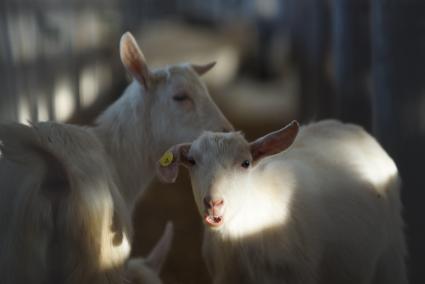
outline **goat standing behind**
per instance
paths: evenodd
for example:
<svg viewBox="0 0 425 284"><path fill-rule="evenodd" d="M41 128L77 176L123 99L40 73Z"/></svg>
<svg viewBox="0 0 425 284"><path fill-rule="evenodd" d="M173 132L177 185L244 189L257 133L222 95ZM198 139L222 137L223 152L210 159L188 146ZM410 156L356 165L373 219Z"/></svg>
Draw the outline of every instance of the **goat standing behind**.
<svg viewBox="0 0 425 284"><path fill-rule="evenodd" d="M17 124L4 125L0 126L1 147L0 168L0 178L2 182L0 203L0 278L4 284L35 283L51 284L62 283L88 283L117 284L121 283L152 284L161 283L158 274L172 243L172 224L168 224L163 236L146 260L141 258L132 260L126 268L126 262L129 255L132 236L131 221L125 203L115 185L110 163L98 139L85 128L49 122L36 124L31 127Z"/></svg>
<svg viewBox="0 0 425 284"><path fill-rule="evenodd" d="M199 66L186 64L155 70L148 68L144 56L130 33L125 33L121 39L120 50L122 62L135 80L127 89L119 100L111 106L98 118L96 126L87 128L51 123L41 123L29 128L21 125L1 126L0 137L3 144L3 157L0 162L1 199L0 218L1 231L0 250L0 278L7 283L59 283L119 283L123 262L129 255L132 235L129 218L137 198L146 188L154 176L153 166L162 151L173 144L193 139L203 130L231 130L232 127L211 99L199 77L213 67L214 63Z"/></svg>
<svg viewBox="0 0 425 284"><path fill-rule="evenodd" d="M104 150L97 138L84 128L53 123L41 123L30 127L16 124L0 126L0 134L2 145L2 157L0 161L1 200L0 274L3 283L119 283L121 274L122 264L130 253L131 228L125 205L115 185Z"/></svg>
<svg viewBox="0 0 425 284"><path fill-rule="evenodd" d="M215 63L203 65L183 64L170 66L156 70L149 68L142 52L130 32L122 36L120 46L121 61L134 79L117 102L110 106L96 121L96 126L91 129L103 144L117 173L117 184L131 212L138 198L145 190L155 175L154 165L164 151L172 145L193 140L204 130L217 131L229 131L234 129L213 101L199 77L209 71Z"/></svg>

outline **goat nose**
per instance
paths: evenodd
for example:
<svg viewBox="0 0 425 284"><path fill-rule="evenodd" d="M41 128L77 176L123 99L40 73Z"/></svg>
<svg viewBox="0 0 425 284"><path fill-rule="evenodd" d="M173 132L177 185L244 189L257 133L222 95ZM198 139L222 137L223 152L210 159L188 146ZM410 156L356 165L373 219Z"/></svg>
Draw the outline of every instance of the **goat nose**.
<svg viewBox="0 0 425 284"><path fill-rule="evenodd" d="M217 208L221 207L224 203L224 200L222 199L213 199L209 197L207 197L203 199L204 204L207 210L208 209Z"/></svg>

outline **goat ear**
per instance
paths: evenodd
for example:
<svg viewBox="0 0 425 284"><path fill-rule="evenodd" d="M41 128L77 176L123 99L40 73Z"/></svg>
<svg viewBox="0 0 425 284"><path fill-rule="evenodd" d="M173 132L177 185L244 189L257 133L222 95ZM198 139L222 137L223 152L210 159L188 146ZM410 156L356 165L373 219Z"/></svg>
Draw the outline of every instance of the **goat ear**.
<svg viewBox="0 0 425 284"><path fill-rule="evenodd" d="M268 134L250 143L250 151L254 162L258 161L263 158L272 155L276 154L286 149L291 146L297 135L299 129L299 125L297 121L293 121L283 128L274 132Z"/></svg>
<svg viewBox="0 0 425 284"><path fill-rule="evenodd" d="M150 267L157 273L159 274L169 252L171 248L172 239L174 234L173 223L169 221L167 224L165 229L160 239L152 250L149 255L146 259L146 264Z"/></svg>
<svg viewBox="0 0 425 284"><path fill-rule="evenodd" d="M164 153L160 160L158 161L157 166L157 174L160 180L166 183L174 183L178 175L180 165L189 166L188 155L191 145L190 143L185 143L183 144L179 144L174 146Z"/></svg>
<svg viewBox="0 0 425 284"><path fill-rule="evenodd" d="M202 65L191 64L191 66L198 75L200 76L206 73L213 68L216 64L216 62L215 61Z"/></svg>
<svg viewBox="0 0 425 284"><path fill-rule="evenodd" d="M136 41L133 36L130 32L127 32L122 35L120 42L120 55L122 63L134 78L147 89L149 88L150 76L150 72L144 56Z"/></svg>

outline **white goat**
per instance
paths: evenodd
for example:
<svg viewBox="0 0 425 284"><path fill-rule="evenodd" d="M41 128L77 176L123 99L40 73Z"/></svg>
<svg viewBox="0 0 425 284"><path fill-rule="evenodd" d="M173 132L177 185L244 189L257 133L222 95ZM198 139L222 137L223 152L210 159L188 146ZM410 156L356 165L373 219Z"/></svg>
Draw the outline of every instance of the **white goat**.
<svg viewBox="0 0 425 284"><path fill-rule="evenodd" d="M173 182L177 176L179 163L189 168L195 201L207 227L204 237L203 250L205 260L215 283L262 283L379 284L407 284L404 259L406 252L399 194L400 185L396 165L374 139L359 127L334 121L324 121L303 127L295 140L299 125L294 122L287 127L249 143L239 133L217 134L206 132L192 143L176 145L166 152L158 165L158 174L163 181ZM275 155L292 145L291 149L283 153Z"/></svg>
<svg viewBox="0 0 425 284"><path fill-rule="evenodd" d="M31 128L21 125L3 125L0 129L0 135L2 143L2 157L0 161L1 199L0 275L3 283L87 283L91 281L95 283L119 283L116 271L120 269L129 252L130 225L123 201L114 183L105 153L97 138L85 129L69 125L62 125L54 123L40 123Z"/></svg>
<svg viewBox="0 0 425 284"><path fill-rule="evenodd" d="M123 63L136 80L127 89L121 98L99 118L95 127L88 128L52 123L40 123L30 127L19 125L5 125L0 127L0 139L4 156L0 160L0 224L2 229L0 243L0 279L5 283L117 283L122 281L123 262L128 258L131 246L130 213L138 194L143 191L153 177L155 161L162 151L173 144L194 139L203 129L216 130L232 130L231 126L214 103L197 75L207 72L214 64L199 66L190 65L172 66L162 70L150 71L139 48L131 34L127 33L122 36L120 49ZM133 274L140 261L133 261L129 271Z"/></svg>
<svg viewBox="0 0 425 284"><path fill-rule="evenodd" d="M198 77L212 68L215 63L200 66L187 64L167 67L167 68L154 71L149 69L142 53L136 42L129 32L122 36L120 46L121 59L124 65L135 80L129 86L120 99L105 111L97 120L97 126L92 129L103 143L118 173L118 185L130 209L132 209L138 196L142 194L155 175L155 169L154 165L164 150L175 144L191 141L200 135L203 130L218 131L229 131L234 129L212 100L205 86Z"/></svg>
<svg viewBox="0 0 425 284"><path fill-rule="evenodd" d="M1 147L0 172L1 187L0 226L0 283L123 283L123 279L132 279L132 283L158 283L158 277L149 266L151 262L158 273L169 249L172 236L172 225L168 225L163 237L151 254L146 262L131 260L131 266L125 271L125 264L130 252L130 244L132 235L130 218L124 202L114 183L109 161L98 139L85 128L48 122L36 124L32 127L16 124L4 125L0 126ZM132 277L136 272L155 280L147 281Z"/></svg>

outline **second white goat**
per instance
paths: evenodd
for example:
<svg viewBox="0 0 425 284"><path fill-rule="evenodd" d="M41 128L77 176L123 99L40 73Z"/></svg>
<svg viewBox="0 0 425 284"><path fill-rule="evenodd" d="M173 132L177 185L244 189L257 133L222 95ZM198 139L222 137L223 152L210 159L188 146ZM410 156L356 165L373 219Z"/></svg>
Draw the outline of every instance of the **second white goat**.
<svg viewBox="0 0 425 284"><path fill-rule="evenodd" d="M396 165L376 141L360 127L335 121L322 121L302 128L297 138L298 124L294 122L285 128L248 143L240 133L215 133L207 132L190 144L175 145L163 156L158 165L158 174L163 181L173 182L177 176L180 163L189 169L196 204L207 228L204 235L203 250L205 260L215 283L293 283L396 284L407 283L404 259L406 252L399 194L400 184ZM287 152L279 153L292 146Z"/></svg>

